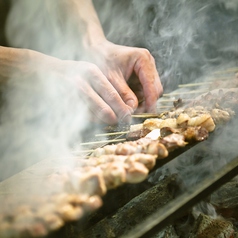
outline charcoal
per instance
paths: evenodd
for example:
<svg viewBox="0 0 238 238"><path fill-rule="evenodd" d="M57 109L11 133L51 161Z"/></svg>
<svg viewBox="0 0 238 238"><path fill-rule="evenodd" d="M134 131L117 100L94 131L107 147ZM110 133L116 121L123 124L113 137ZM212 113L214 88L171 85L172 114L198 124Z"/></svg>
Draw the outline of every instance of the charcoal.
<svg viewBox="0 0 238 238"><path fill-rule="evenodd" d="M89 238L98 237L119 237L127 233L146 218L167 203L173 199L174 195L174 190L170 188L175 185L176 177L177 176L173 175L162 180L156 185L137 196L117 211L117 212L106 217L91 227L86 230L81 232L74 237L91 237ZM159 234L166 234L163 236L156 236L159 237L170 237L165 235L172 232L171 228L166 228ZM145 204L149 204L149 206L145 206ZM175 235L171 237L176 237Z"/></svg>
<svg viewBox="0 0 238 238"><path fill-rule="evenodd" d="M217 212L221 215L226 218L233 218L237 220L238 220L238 180L237 178L227 183L211 195L210 200L211 204L215 207Z"/></svg>
<svg viewBox="0 0 238 238"><path fill-rule="evenodd" d="M201 213L198 217L194 224L193 230L189 236L189 238L233 238L235 234L232 223L223 219L215 219L207 215Z"/></svg>

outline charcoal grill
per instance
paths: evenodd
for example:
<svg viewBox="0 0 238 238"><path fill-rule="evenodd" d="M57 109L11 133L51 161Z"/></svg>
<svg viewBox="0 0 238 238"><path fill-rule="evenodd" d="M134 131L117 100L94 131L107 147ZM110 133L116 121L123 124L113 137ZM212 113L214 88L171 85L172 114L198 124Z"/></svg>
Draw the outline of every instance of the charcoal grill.
<svg viewBox="0 0 238 238"><path fill-rule="evenodd" d="M237 122L237 118L218 129L209 136L208 140L201 142L192 143L183 148L180 148L170 153L168 157L162 160L157 161L156 165L150 173L153 173L164 166L168 166L175 161L180 162L181 157L186 157L186 153L190 153L193 151L202 150L206 150L206 157L213 161L217 159L217 156L224 159L225 163L217 166L211 174L207 174L204 178L200 180L193 187L185 188L181 194L173 199L172 201L166 204L153 213L147 216L144 220L133 226L131 228L127 233L119 233L111 237L122 237L126 238L133 237L151 237L168 225L172 224L175 219L199 202L207 197L214 191L237 175L238 175L238 151L226 151L227 148L222 148L218 151L214 151L212 145L214 141L221 144L219 145L227 144L227 138L238 138L238 131L233 129ZM49 168L55 166L55 161L50 160L48 161L43 161L33 166L5 181L1 182L0 186L1 196L8 192L13 193L8 186L10 180L15 181L19 181L22 179L27 179L33 183L37 181L37 171L40 171L46 167ZM74 154L82 156L88 156L90 151L98 147L103 146L109 143L114 143L124 141L125 137L125 134L119 135L116 132L102 141L100 137L89 136L89 138L85 138L85 142L81 144L82 151L74 150ZM50 236L63 237L79 237L77 230L80 230L80 223L67 225L55 235L56 234L50 234ZM171 101L166 99L169 95L165 95L162 99L159 100L160 109L162 111L170 107ZM179 87L181 88L171 93L170 96L174 96L177 97L182 94L185 95L185 100L191 100L191 92L186 95L184 92L184 87ZM115 132L126 131L130 128L127 126L120 126L106 129ZM229 140L229 148L236 148L237 145L236 140ZM108 196L109 196L119 190L123 191L123 185L122 187L109 192ZM198 90L194 90L192 95L201 93L200 89ZM134 122L137 123L143 119L136 118ZM201 89L204 93L207 90ZM163 99L165 103L160 103ZM98 143L90 143L93 141ZM71 232L67 232L70 228ZM94 229L95 225L91 228ZM105 235L104 231L101 232Z"/></svg>

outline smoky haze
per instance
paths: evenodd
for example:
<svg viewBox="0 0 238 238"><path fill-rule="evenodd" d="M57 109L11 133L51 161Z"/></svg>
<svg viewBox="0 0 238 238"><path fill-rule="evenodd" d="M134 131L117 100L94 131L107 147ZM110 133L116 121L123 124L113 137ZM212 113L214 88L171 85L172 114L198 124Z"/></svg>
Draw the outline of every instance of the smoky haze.
<svg viewBox="0 0 238 238"><path fill-rule="evenodd" d="M149 49L155 58L165 92L175 89L178 84L192 81L215 66L232 61L237 61L238 51L238 21L237 17L238 7L237 0L206 1L202 0L197 1L183 0L171 1L163 0L155 1L133 0L127 1L95 0L94 3L108 39L116 43L133 46L145 47ZM70 145L76 138L79 142L78 133L86 127L87 115L87 109L83 105L74 89L69 85L61 83L56 78L49 75L45 81L45 76L37 80L28 79L20 83L17 77L9 81L7 93L3 96L6 102L2 115L0 152L3 164L7 165L10 158L20 166L22 162L26 165L31 164L33 159L37 160L53 156L67 156L70 152ZM57 1L37 0L22 0L20 1L12 1L13 5L8 19L6 32L9 44L14 47L27 48L35 50L64 59L80 60L85 56L81 47L80 36L75 35L76 26L73 20L67 16L67 10L62 7L62 0ZM8 166L9 170L1 171L2 177L8 176L13 166Z"/></svg>
<svg viewBox="0 0 238 238"><path fill-rule="evenodd" d="M210 72L215 68L234 62L237 64L238 52L238 0L200 0L196 1L182 0L173 1L161 0L156 0L144 1L140 0L122 1L106 1L98 0L94 2L99 10L99 14L108 38L117 43L136 46L140 46L148 48L155 58L157 65L164 87L165 93L176 88L178 84L190 82L201 76ZM111 9L106 11L105 9Z"/></svg>

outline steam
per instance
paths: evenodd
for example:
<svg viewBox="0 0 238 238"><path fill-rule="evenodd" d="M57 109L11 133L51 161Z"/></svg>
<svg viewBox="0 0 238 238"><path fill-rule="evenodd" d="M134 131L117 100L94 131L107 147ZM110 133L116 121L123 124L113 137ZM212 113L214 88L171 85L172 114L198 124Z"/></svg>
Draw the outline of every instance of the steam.
<svg viewBox="0 0 238 238"><path fill-rule="evenodd" d="M226 165L237 157L237 150L236 148L238 141L237 118L235 118L225 125L220 126L222 127L217 126L216 131L210 134L208 140L201 142L162 167L156 170L155 173L151 174L149 179L152 183L156 183L162 179L166 176L173 174L177 174L178 179L181 183L181 190L186 191L193 191L200 184L204 185L204 181L212 177L216 176L216 173L221 170ZM196 218L202 213L210 216L217 219L220 215L217 214L215 209L212 204L210 204L208 198L204 197L202 201L195 205L192 210L192 215ZM214 196L220 196L215 193L214 192ZM221 199L223 198L218 197L217 200ZM178 197L179 200L179 194Z"/></svg>
<svg viewBox="0 0 238 238"><path fill-rule="evenodd" d="M77 30L80 26L77 25L69 11L73 9L67 6L67 1L63 0L57 1L36 0L35 2L28 0L18 1L12 0L12 7L8 18L6 34L7 34L8 40L11 46L36 50L59 58L72 60L78 58L82 58L83 52L81 46L80 35L77 34Z"/></svg>
<svg viewBox="0 0 238 238"><path fill-rule="evenodd" d="M237 64L238 48L238 20L237 16L238 8L238 0L213 0L207 1L203 0L195 1L184 0L174 1L159 0L143 1L124 1L117 3L110 1L101 1L94 1L98 9L108 38L117 43L129 45L147 47L155 58L160 76L163 83L165 92L176 89L178 84L188 83L195 80L199 77L206 75L218 67L234 62ZM110 18L110 25L108 23Z"/></svg>
<svg viewBox="0 0 238 238"><path fill-rule="evenodd" d="M148 1L140 0L125 1L96 0L94 3L108 39L116 43L132 46L147 47L155 58L165 92L175 89L178 84L192 81L203 74L222 64L233 61L237 63L238 49L238 20L237 16L238 6L237 0L212 0L208 1L204 0L195 1L183 0L174 1L160 0L152 0ZM31 79L22 81L14 77L9 83L7 92L5 96L6 103L2 116L2 123L0 127L1 139L0 147L2 161L7 164L10 157L14 161L22 161L26 164L32 163L33 158L38 159L58 155L64 156L69 153L71 141L80 140L77 134L85 128L87 119L87 109L80 100L75 90L69 85L61 83L54 77L48 76L47 80L41 78L37 81ZM63 8L63 0L56 1L38 0L14 0L7 24L7 35L10 46L32 49L64 59L82 59L84 53L81 47L80 36L75 35L76 27L74 20L66 14L67 9Z"/></svg>
<svg viewBox="0 0 238 238"><path fill-rule="evenodd" d="M82 139L81 134L89 124L89 113L87 105L82 100L77 90L67 80L60 78L55 74L50 74L46 73L32 75L27 78L14 77L9 80L4 91L3 96L4 103L1 114L0 137L1 135L0 149L1 153L0 168L0 181L43 159L54 158L67 158L72 156L72 146L76 144L79 145ZM81 57L83 53L80 47L80 36L74 35L75 25L70 17L65 21L66 10L63 6L63 1L34 1L25 0L21 1L12 1L12 7L7 22L6 32L10 46L35 50L64 59L68 59L72 60Z"/></svg>
<svg viewBox="0 0 238 238"><path fill-rule="evenodd" d="M79 95L73 87L62 80L59 84L60 79L51 75L46 79L35 75L35 77L23 78L14 78L9 81L5 96L5 102L1 118L0 134L1 140L0 146L1 156L1 171L0 169L1 178L5 178L43 159L52 158L66 158L70 156L70 149L72 145L76 141L80 143L79 133L87 126L86 121L88 121L87 114L87 109L79 99Z"/></svg>
<svg viewBox="0 0 238 238"><path fill-rule="evenodd" d="M109 1L98 0L93 2L96 8L108 39L116 43L124 45L144 47L148 48L154 57L166 92L176 89L178 84L189 83L223 65L233 62L237 64L238 48L238 20L237 16L238 10L238 5L237 0L212 0L208 1L204 0L194 1L185 0L171 1L162 0L138 1ZM62 8L62 0L49 2L36 0L34 3L28 0L24 0L20 2L16 0L8 24L8 38L11 44L17 46L36 49L42 52L66 59L82 59L82 49L80 49L80 38L74 35L78 26L75 26L74 20L67 17L66 10ZM28 24L33 21L35 24Z"/></svg>

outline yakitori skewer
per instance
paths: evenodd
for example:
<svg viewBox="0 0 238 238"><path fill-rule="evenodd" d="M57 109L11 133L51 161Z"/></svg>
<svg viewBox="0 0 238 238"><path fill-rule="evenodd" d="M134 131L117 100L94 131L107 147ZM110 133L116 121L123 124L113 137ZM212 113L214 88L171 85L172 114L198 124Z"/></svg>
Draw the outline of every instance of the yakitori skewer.
<svg viewBox="0 0 238 238"><path fill-rule="evenodd" d="M238 67L232 67L234 68L230 68L223 70L214 72L213 74L221 74L234 73L238 72Z"/></svg>
<svg viewBox="0 0 238 238"><path fill-rule="evenodd" d="M213 82L208 81L210 82L199 82L195 83L183 84L178 85L179 88L192 87L198 86L207 85L211 84Z"/></svg>
<svg viewBox="0 0 238 238"><path fill-rule="evenodd" d="M80 142L80 146L89 145L97 144L112 143L117 142L121 142L127 140L124 138L120 138L122 139L114 139L110 140L96 141L81 143Z"/></svg>
<svg viewBox="0 0 238 238"><path fill-rule="evenodd" d="M117 132L112 132L106 133L96 134L95 137L103 137L117 135L121 135L126 134L130 131L121 131Z"/></svg>
<svg viewBox="0 0 238 238"><path fill-rule="evenodd" d="M157 114L143 113L141 114L134 114L133 113L132 118L149 118L156 117L159 115Z"/></svg>
<svg viewBox="0 0 238 238"><path fill-rule="evenodd" d="M175 99L168 99L170 98L166 99L161 98L161 99L158 100L158 103L170 103L175 101ZM195 99L185 98L187 99L181 99L184 101L190 101Z"/></svg>
<svg viewBox="0 0 238 238"><path fill-rule="evenodd" d="M164 106L160 105L156 107L158 108L156 109L170 109L174 107L172 105L168 105ZM158 115L157 116L158 118Z"/></svg>
<svg viewBox="0 0 238 238"><path fill-rule="evenodd" d="M163 97L167 97L179 95L191 94L195 94L204 93L208 91L203 89L202 89L200 90L195 90L189 91L185 92L187 91L183 92L172 92L167 94L163 94Z"/></svg>
<svg viewBox="0 0 238 238"><path fill-rule="evenodd" d="M71 154L86 154L91 153L95 150L77 150L79 151L75 150L71 152L73 153Z"/></svg>

